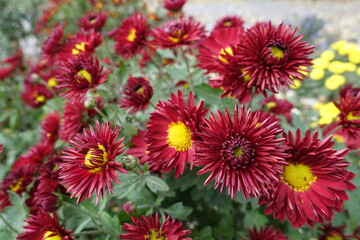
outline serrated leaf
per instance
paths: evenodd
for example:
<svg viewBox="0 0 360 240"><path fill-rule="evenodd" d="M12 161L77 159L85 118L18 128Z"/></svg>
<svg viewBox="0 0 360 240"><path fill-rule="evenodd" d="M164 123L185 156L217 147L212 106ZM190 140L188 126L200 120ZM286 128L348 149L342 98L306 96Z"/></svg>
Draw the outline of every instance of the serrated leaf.
<svg viewBox="0 0 360 240"><path fill-rule="evenodd" d="M182 202L177 202L168 208L164 209L165 212L169 214L172 218L175 218L181 220L186 220L187 218L191 213L193 209L190 207L184 206Z"/></svg>
<svg viewBox="0 0 360 240"><path fill-rule="evenodd" d="M163 58L171 59L175 59L175 56L172 50L168 49L158 49L157 52L159 55L160 56Z"/></svg>
<svg viewBox="0 0 360 240"><path fill-rule="evenodd" d="M101 215L101 220L103 231L117 238L120 233L120 225L118 217L115 214L112 218L107 212L102 212Z"/></svg>
<svg viewBox="0 0 360 240"><path fill-rule="evenodd" d="M208 84L203 83L203 84L195 86L194 89L195 95L200 96L204 99L205 103L215 105L219 104L221 97L222 92L221 90L217 88L213 88Z"/></svg>
<svg viewBox="0 0 360 240"><path fill-rule="evenodd" d="M247 228L251 228L254 226L258 227L257 228L261 227L265 227L268 221L267 217L263 214L260 213L256 210L250 210L245 214L244 221L244 227Z"/></svg>
<svg viewBox="0 0 360 240"><path fill-rule="evenodd" d="M169 189L168 185L163 180L158 177L150 175L151 176L146 176L145 179L146 184L149 188L151 191L155 193L159 191L168 191Z"/></svg>

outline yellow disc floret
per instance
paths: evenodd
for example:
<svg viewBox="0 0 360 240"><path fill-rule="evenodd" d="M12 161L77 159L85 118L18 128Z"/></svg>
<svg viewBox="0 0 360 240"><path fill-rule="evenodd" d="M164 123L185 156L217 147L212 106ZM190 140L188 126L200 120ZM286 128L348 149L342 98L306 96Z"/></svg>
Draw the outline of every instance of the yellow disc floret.
<svg viewBox="0 0 360 240"><path fill-rule="evenodd" d="M50 231L46 231L42 239L43 240L62 240L62 237L56 234L54 233L56 232Z"/></svg>
<svg viewBox="0 0 360 240"><path fill-rule="evenodd" d="M75 46L72 50L72 54L75 55L79 54L81 52L85 52L85 48L86 44L85 42L80 42L82 43L75 44Z"/></svg>
<svg viewBox="0 0 360 240"><path fill-rule="evenodd" d="M191 146L192 145L191 132L190 128L180 121L176 122L172 122L168 127L168 137L167 141L168 145L176 149L176 151L187 151Z"/></svg>
<svg viewBox="0 0 360 240"><path fill-rule="evenodd" d="M278 58L282 58L284 55L284 51L280 48L276 46L271 46L270 49L273 56Z"/></svg>
<svg viewBox="0 0 360 240"><path fill-rule="evenodd" d="M226 53L231 54L229 55L233 56L233 52L231 47L227 47L227 48L224 49L224 48L221 49L219 54L218 57L220 61L227 63L230 63L221 55L226 55Z"/></svg>
<svg viewBox="0 0 360 240"><path fill-rule="evenodd" d="M101 165L107 163L108 161L108 154L104 146L100 144L98 144L98 148L92 148L86 153L84 164L88 167L93 169L88 170L93 173L97 173L101 171L102 169L101 167L95 168L97 165ZM102 152L103 153L97 154L100 149Z"/></svg>
<svg viewBox="0 0 360 240"><path fill-rule="evenodd" d="M167 240L166 236L162 236L164 235L160 232L160 233L154 229L150 229L150 232L148 234L144 235L144 240Z"/></svg>
<svg viewBox="0 0 360 240"><path fill-rule="evenodd" d="M84 77L90 84L92 80L91 74L87 71L88 70L83 69L79 71L76 75L80 77Z"/></svg>
<svg viewBox="0 0 360 240"><path fill-rule="evenodd" d="M288 185L294 190L298 192L302 192L306 191L310 188L310 184L316 181L317 177L316 176L312 174L311 169L309 166L301 164L289 164L289 166L285 166L283 175L281 176L281 180Z"/></svg>
<svg viewBox="0 0 360 240"><path fill-rule="evenodd" d="M127 37L127 40L131 42L134 42L136 38L136 30L134 29L130 29L129 33Z"/></svg>

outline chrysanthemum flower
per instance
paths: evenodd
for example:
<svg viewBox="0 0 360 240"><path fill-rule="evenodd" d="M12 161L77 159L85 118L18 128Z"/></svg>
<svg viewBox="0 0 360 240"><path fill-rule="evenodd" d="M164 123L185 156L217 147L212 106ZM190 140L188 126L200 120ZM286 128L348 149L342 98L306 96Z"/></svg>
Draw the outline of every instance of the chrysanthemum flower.
<svg viewBox="0 0 360 240"><path fill-rule="evenodd" d="M285 99L279 99L274 96L276 95L272 95L261 102L263 110L268 111L276 115L283 115L286 119L288 123L291 123L292 121L291 109L295 106L290 102Z"/></svg>
<svg viewBox="0 0 360 240"><path fill-rule="evenodd" d="M77 99L81 100L89 89L94 88L106 81L106 78L109 73L103 73L103 66L100 66L97 58L89 54L83 53L85 54L79 54L70 58L62 63L61 69L61 73L57 76L58 82L57 89L67 89L60 95L66 98Z"/></svg>
<svg viewBox="0 0 360 240"><path fill-rule="evenodd" d="M171 94L171 99L165 102L160 100L157 105L155 111L151 113L150 118L147 124L147 131L145 136L145 140L150 157L149 161L150 167L152 171L158 171L168 173L174 168L175 170L175 178L184 173L186 163L189 163L191 169L193 164L195 148L193 143L196 138L196 132L200 130L200 127L203 123L208 110L203 108L205 103L202 100L196 107L194 104L194 96L192 92L189 93L187 104L182 93L179 89L177 97L175 94Z"/></svg>
<svg viewBox="0 0 360 240"><path fill-rule="evenodd" d="M25 220L28 223L24 227L23 233L17 236L17 239L22 240L75 240L75 237L71 236L72 231L68 231L63 227L59 224L58 218L56 212L53 212L53 217L49 214L45 212L40 211L35 215L30 215L29 219Z"/></svg>
<svg viewBox="0 0 360 240"><path fill-rule="evenodd" d="M204 27L201 23L196 21L191 17L189 18L181 18L177 20L171 20L166 22L160 26L153 29L150 35L154 38L151 43L155 46L162 48L175 48L180 46L189 45L199 40L204 36L205 32Z"/></svg>
<svg viewBox="0 0 360 240"><path fill-rule="evenodd" d="M11 206L11 203L7 191L11 191L16 193L21 196L21 195L26 189L32 181L33 180L33 176L36 170L36 166L34 165L29 164L25 164L17 168L13 169L12 169L2 181L0 184L0 211L2 211L5 207L10 206Z"/></svg>
<svg viewBox="0 0 360 240"><path fill-rule="evenodd" d="M0 62L1 63L0 74L0 80L2 80L6 78L11 76L14 72L15 70L21 63L22 56L23 54L21 50L19 50L13 55Z"/></svg>
<svg viewBox="0 0 360 240"><path fill-rule="evenodd" d="M122 227L123 230L129 232L120 235L119 238L121 239L138 240L145 240L166 239L173 240L171 239L184 240L191 240L191 238L183 237L191 232L187 230L182 227L182 223L170 218L171 217L167 216L164 222L160 224L158 212L154 215L156 216L150 215L146 216L148 217L142 216L139 218L132 216L132 220L135 225L130 224L125 222Z"/></svg>
<svg viewBox="0 0 360 240"><path fill-rule="evenodd" d="M186 0L164 0L163 5L164 8L170 11L176 12L181 11L181 10L183 6L186 2Z"/></svg>
<svg viewBox="0 0 360 240"><path fill-rule="evenodd" d="M125 84L123 93L124 97L120 98L120 101L119 106L124 109L130 109L130 114L131 112L135 113L139 111L140 109L143 113L147 107L150 103L150 100L153 94L153 90L148 80L142 77L134 77L130 76L128 80L126 86Z"/></svg>
<svg viewBox="0 0 360 240"><path fill-rule="evenodd" d="M233 51L231 46L238 44L240 40L239 35L241 34L239 28L231 28L227 29L221 29L211 32L210 36L205 38L198 43L199 54L197 57L200 63L197 66L203 69L207 70L207 72L219 72L221 67L221 62L227 64L230 62L224 57L228 54L233 56Z"/></svg>
<svg viewBox="0 0 360 240"><path fill-rule="evenodd" d="M54 112L47 115L46 116L43 120L41 124L41 130L42 128L41 137L41 141L45 141L51 143L49 144L54 144L58 137L58 131L60 127L60 118L61 118L58 112L56 111L54 111Z"/></svg>
<svg viewBox="0 0 360 240"><path fill-rule="evenodd" d="M261 227L258 231L256 227L256 226L252 229L248 229L249 235L249 240L287 240L288 238L284 233L280 232L280 229L276 229L272 226L266 227ZM247 240L246 238L243 240Z"/></svg>
<svg viewBox="0 0 360 240"><path fill-rule="evenodd" d="M217 116L212 113L210 119L205 120L205 125L198 134L200 140L196 142L196 156L195 166L204 166L197 174L210 173L204 184L206 185L213 179L215 179L214 189L221 185L221 193L228 186L228 194L234 199L237 191L242 191L245 199L249 197L257 197L262 194L269 195L269 191L274 188L274 183L278 181L278 175L282 173L282 169L285 164L284 158L289 155L285 151L287 148L281 145L282 138L277 138L277 135L283 131L276 126L277 122L273 122L270 118L260 121L260 112L252 112L242 107L239 111L236 105L234 112L234 116L232 118L227 108L224 114L218 111Z"/></svg>
<svg viewBox="0 0 360 240"><path fill-rule="evenodd" d="M134 136L131 140L132 145L128 151L126 153L127 155L131 155L138 158L139 159L141 164L143 164L148 161L149 161L149 157L148 153L146 149L145 136L145 131L139 130L138 129L137 135Z"/></svg>
<svg viewBox="0 0 360 240"><path fill-rule="evenodd" d="M350 163L343 161L344 155L348 152L347 149L341 150L336 150L332 149L333 143L330 136L323 140L318 139L318 133L311 134L308 130L302 138L299 128L294 136L290 131L287 137L285 143L290 148L287 152L291 154L285 161L289 164L283 168L283 174L279 177L279 181L274 184L275 189L270 196L263 196L259 201L260 205L268 204L264 214L273 214L274 218L283 221L288 218L293 227L297 228L303 226L307 223L313 227L315 223L324 223L325 220L331 222L334 213L333 211L341 212L343 201L349 199L345 191L355 189L355 186L349 182L355 175L345 169Z"/></svg>
<svg viewBox="0 0 360 240"><path fill-rule="evenodd" d="M96 130L90 125L90 130L84 129L83 134L78 133L70 142L74 147L65 147L62 158L64 162L59 166L60 170L59 177L61 179L61 183L67 188L67 192L71 192L71 197L78 197L77 203L79 203L86 198L89 199L95 190L96 192L96 202L99 202L100 194L103 198L107 188L111 194L113 193L112 180L119 184L117 171L124 173L128 172L122 168L122 164L115 161L115 157L122 153L123 153L123 139L118 141L119 129L117 125L113 130L110 126L110 122L100 124L96 121Z"/></svg>
<svg viewBox="0 0 360 240"><path fill-rule="evenodd" d="M237 16L226 16L217 21L213 29L213 31L220 29L227 28L237 28L241 30L244 30L244 22L241 17Z"/></svg>
<svg viewBox="0 0 360 240"><path fill-rule="evenodd" d="M80 27L86 30L94 29L96 31L100 31L101 29L105 24L107 16L103 13L101 12L95 13L89 12L89 13L79 19L78 22L79 27Z"/></svg>
<svg viewBox="0 0 360 240"><path fill-rule="evenodd" d="M312 48L306 41L301 41L302 35L295 36L297 29L291 30L289 25L285 27L282 22L278 27L273 26L270 21L267 25L262 24L254 26L246 31L240 43L234 51L234 54L244 66L244 70L250 77L249 86L255 86L265 94L265 90L269 90L276 93L284 87L288 88L290 84L294 85L293 79L302 80L306 77L302 72L305 70L301 67L311 66L311 60L309 56L312 52Z"/></svg>
<svg viewBox="0 0 360 240"><path fill-rule="evenodd" d="M49 155L51 155L54 149L54 148L53 144L49 144L48 142L44 141L45 142L40 142L35 145L32 146L27 152L23 154L18 158L17 158L12 167L12 169L15 169L24 165L28 164L32 165L37 166L41 165Z"/></svg>
<svg viewBox="0 0 360 240"><path fill-rule="evenodd" d="M114 46L116 53L125 58L132 58L142 50L147 44L147 38L149 34L150 25L147 23L147 19L143 17L142 13L135 13L124 20L119 27L111 31L108 35L116 41L116 43Z"/></svg>
<svg viewBox="0 0 360 240"><path fill-rule="evenodd" d="M103 39L103 35L99 33L92 29L86 32L82 29L81 29L71 37L64 45L61 52L60 51L57 55L61 61L64 61L71 57L80 53L87 53L91 54L94 53L96 48L102 43Z"/></svg>
<svg viewBox="0 0 360 240"><path fill-rule="evenodd" d="M331 224L327 224L322 226L319 228L323 233L318 237L318 240L346 240L351 239L346 236L345 237L344 230L345 226L341 226L337 227L331 225Z"/></svg>
<svg viewBox="0 0 360 240"><path fill-rule="evenodd" d="M29 83L25 82L24 87L24 88L21 95L22 99L26 105L36 108L43 106L46 102L48 100L52 98L53 98L53 94L51 92L44 84L38 83Z"/></svg>
<svg viewBox="0 0 360 240"><path fill-rule="evenodd" d="M56 54L60 52L64 46L63 32L63 28L62 25L57 25L57 26L53 28L52 32L48 35L47 39L43 42L41 51L42 57L50 61L56 56Z"/></svg>

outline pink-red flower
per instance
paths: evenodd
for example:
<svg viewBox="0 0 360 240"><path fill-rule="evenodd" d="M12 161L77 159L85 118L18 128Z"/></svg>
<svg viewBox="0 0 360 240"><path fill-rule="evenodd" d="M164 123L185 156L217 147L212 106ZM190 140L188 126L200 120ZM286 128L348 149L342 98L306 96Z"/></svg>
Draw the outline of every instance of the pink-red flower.
<svg viewBox="0 0 360 240"><path fill-rule="evenodd" d="M196 107L194 104L194 96L192 92L189 93L187 104L182 92L179 90L177 95L171 93L171 98L167 101L159 101L154 112L150 113L150 118L147 124L147 130L145 136L146 148L149 153L149 163L152 171L158 171L167 173L174 169L175 171L175 178L184 173L186 163L190 163L190 168L192 168L194 159L195 148L194 147L194 141L196 138L196 132L199 131L200 127L203 123L208 109L204 109L204 103L202 100Z"/></svg>
<svg viewBox="0 0 360 240"><path fill-rule="evenodd" d="M294 106L292 103L285 99L279 99L274 96L276 95L272 95L272 96L265 99L266 100L261 101L262 107L264 111L268 111L276 115L283 115L286 119L288 123L291 123L292 121L292 117L291 110L292 110Z"/></svg>
<svg viewBox="0 0 360 240"><path fill-rule="evenodd" d="M118 179L118 172L124 173L128 172L122 168L122 164L115 161L116 156L120 155L123 151L123 139L117 140L120 132L117 125L113 130L110 126L110 122L100 124L96 121L96 130L90 125L90 130L84 129L82 134L78 133L69 143L74 146L65 147L62 158L64 162L60 164L59 168L60 168L59 178L61 179L61 183L67 188L67 192L71 192L71 197L76 197L78 198L77 202L79 203L86 198L89 199L95 190L96 193L96 202L99 202L100 195L104 197L107 188L111 194L113 193L112 180L118 184L120 183Z"/></svg>
<svg viewBox="0 0 360 240"><path fill-rule="evenodd" d="M341 226L337 227L331 225L333 224L327 224L322 226L318 229L322 231L322 233L318 238L318 240L335 240L339 239L341 240L345 240L352 239L347 236L345 236L344 230L345 226Z"/></svg>
<svg viewBox="0 0 360 240"><path fill-rule="evenodd" d="M147 18L144 18L142 14L137 12L125 19L123 21L120 26L110 32L108 35L116 41L114 48L116 53L125 58L132 58L142 50L147 44L147 38L149 34L150 25L147 22Z"/></svg>
<svg viewBox="0 0 360 240"><path fill-rule="evenodd" d="M284 158L289 155L284 152L287 148L280 144L283 139L276 136L283 131L275 125L278 123L270 118L260 121L260 112L252 112L242 107L239 111L236 105L233 118L227 108L224 115L220 110L216 115L212 113L210 119L206 119L204 126L198 134L200 140L196 142L195 166L204 166L197 174L210 173L204 184L206 185L213 179L215 179L214 189L221 185L221 193L227 186L229 195L234 199L237 192L242 191L244 198L253 197L257 197L270 194L270 190L274 189L274 184L278 181L278 176L282 173L282 169L285 164Z"/></svg>
<svg viewBox="0 0 360 240"><path fill-rule="evenodd" d="M153 240L157 239L180 240L191 240L191 238L187 238L183 236L190 234L190 230L187 230L182 227L182 223L170 218L168 215L162 224L159 220L159 216L157 212L155 215L156 216L150 215L146 216L148 217L142 216L139 218L132 216L131 219L135 225L127 223L123 224L122 229L127 232L120 235L119 238L121 239L136 240Z"/></svg>
<svg viewBox="0 0 360 240"><path fill-rule="evenodd" d="M244 67L243 69L245 74L250 76L249 86L254 86L266 94L265 91L269 90L276 93L283 88L288 88L290 84L294 84L294 79L302 81L306 76L302 73L303 67L312 65L309 56L312 52L313 47L309 46L308 42L301 41L302 35L295 36L297 29L290 30L290 25L286 26L282 23L275 28L269 21L267 25L261 24L248 29L245 33L240 43L234 51L234 54Z"/></svg>
<svg viewBox="0 0 360 240"><path fill-rule="evenodd" d="M186 2L186 0L164 0L163 5L164 8L170 11L176 12L181 11L181 10L183 6Z"/></svg>
<svg viewBox="0 0 360 240"><path fill-rule="evenodd" d="M244 22L242 18L238 16L226 16L217 21L214 27L213 31L220 29L227 28L237 28L243 31L244 29Z"/></svg>
<svg viewBox="0 0 360 240"><path fill-rule="evenodd" d="M134 77L130 76L128 80L126 85L124 87L123 95L124 95L120 100L119 106L124 109L130 109L130 114L131 112L135 113L139 111L140 109L143 113L147 107L150 103L150 100L153 94L153 90L148 80L142 77Z"/></svg>
<svg viewBox="0 0 360 240"><path fill-rule="evenodd" d="M203 37L205 33L204 26L199 22L198 22L192 18L182 18L175 20L171 20L166 22L160 26L153 29L150 35L153 36L152 45L162 48L174 48L189 45L198 41Z"/></svg>
<svg viewBox="0 0 360 240"><path fill-rule="evenodd" d="M53 216L45 212L40 211L35 215L30 215L29 219L25 220L28 223L24 227L23 233L17 236L17 239L22 240L62 240L75 240L75 237L71 236L72 231L68 231L63 227L59 223L58 218L56 212L53 212Z"/></svg>
<svg viewBox="0 0 360 240"><path fill-rule="evenodd" d="M280 232L280 229L276 229L272 226L266 227L260 227L259 231L256 227L256 226L252 229L248 229L249 234L249 238L244 238L244 240L287 240L288 238L284 233Z"/></svg>
<svg viewBox="0 0 360 240"><path fill-rule="evenodd" d="M54 97L53 96L53 95L46 85L39 83L25 82L23 90L21 94L22 99L26 105L31 106L29 107L37 108L43 106L46 102L48 100Z"/></svg>
<svg viewBox="0 0 360 240"><path fill-rule="evenodd" d="M106 78L109 73L103 73L103 66L100 66L98 59L89 54L83 53L72 57L62 63L60 74L57 76L58 82L57 89L63 89L67 90L59 94L65 98L76 99L82 100L89 89L95 88L106 81Z"/></svg>
<svg viewBox="0 0 360 240"><path fill-rule="evenodd" d="M42 57L49 61L51 61L56 58L57 53L61 52L64 46L63 32L63 28L62 25L57 25L57 26L53 28L52 32L48 35L47 39L43 42L41 51Z"/></svg>
<svg viewBox="0 0 360 240"><path fill-rule="evenodd" d="M106 19L107 18L105 14L101 12L95 13L89 12L89 13L79 19L78 22L79 27L80 27L86 30L94 29L96 31L100 31L103 26L105 25Z"/></svg>
<svg viewBox="0 0 360 240"><path fill-rule="evenodd" d="M60 118L61 118L58 112L56 111L54 111L54 112L47 115L46 116L43 120L41 124L41 130L42 128L41 137L41 141L45 142L49 142L50 144L54 144L56 141L58 137L58 133L60 126Z"/></svg>
<svg viewBox="0 0 360 240"><path fill-rule="evenodd" d="M298 129L295 136L290 131L286 138L285 144L291 148L287 151L290 155L285 159L288 165L283 167L283 172L280 176L278 182L274 184L275 189L272 191L270 196L262 196L258 203L262 205L266 204L265 214L272 214L275 219L279 219L283 222L287 218L295 229L308 223L312 228L316 222L324 224L325 220L331 222L334 215L334 211L341 212L343 203L348 197L345 191L355 189L355 186L349 182L355 175L345 169L350 164L342 160L348 149L338 150L332 149L333 143L330 136L323 140L318 139L318 133L311 134L308 130L302 138L301 133Z"/></svg>
<svg viewBox="0 0 360 240"><path fill-rule="evenodd" d="M144 163L149 161L149 155L147 149L146 151L145 132L146 131L138 130L137 135L134 136L130 141L132 145L128 151L126 153L127 155L131 155L138 158L139 159L141 164L145 164Z"/></svg>

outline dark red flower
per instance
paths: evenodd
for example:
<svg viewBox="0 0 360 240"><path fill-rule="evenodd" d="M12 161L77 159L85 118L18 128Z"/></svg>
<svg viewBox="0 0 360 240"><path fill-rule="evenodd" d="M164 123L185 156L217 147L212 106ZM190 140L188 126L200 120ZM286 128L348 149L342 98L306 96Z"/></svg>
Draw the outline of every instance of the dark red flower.
<svg viewBox="0 0 360 240"><path fill-rule="evenodd" d="M53 98L53 94L51 92L44 84L40 83L29 83L25 82L23 90L21 94L22 99L26 105L36 108L43 106L46 102L48 100L52 98Z"/></svg>
<svg viewBox="0 0 360 240"><path fill-rule="evenodd" d="M133 112L134 113L138 112L140 109L143 113L147 107L150 103L150 100L153 94L153 90L148 80L142 77L134 77L130 76L128 80L126 85L124 87L123 95L125 95L124 97L120 98L120 101L119 106L124 109L130 109L129 113Z"/></svg>
<svg viewBox="0 0 360 240"><path fill-rule="evenodd" d="M294 105L290 102L284 99L279 99L274 96L276 95L272 95L272 96L265 99L266 100L261 101L262 107L264 111L268 111L276 115L283 115L286 119L288 123L291 123L292 121L292 117L291 110L293 109Z"/></svg>
<svg viewBox="0 0 360 240"><path fill-rule="evenodd" d="M81 29L76 33L68 40L66 42L61 52L60 51L57 55L61 61L64 61L71 57L80 53L87 53L91 54L94 53L96 48L102 43L103 39L103 35L97 32L93 29L88 30L90 31L85 32L85 30Z"/></svg>
<svg viewBox="0 0 360 240"><path fill-rule="evenodd" d="M258 231L255 225L253 229L248 229L249 235L249 240L287 240L288 238L284 233L280 232L280 229L274 229L274 227L273 226L265 227L261 227ZM247 238L243 239L246 240L247 240Z"/></svg>
<svg viewBox="0 0 360 240"><path fill-rule="evenodd" d="M186 2L186 0L164 0L163 5L164 8L170 11L176 12L181 11L181 10L183 6Z"/></svg>
<svg viewBox="0 0 360 240"><path fill-rule="evenodd" d="M341 226L337 227L331 225L333 224L327 224L322 226L318 229L321 230L323 232L318 238L318 240L338 240L336 239L342 240L346 240L351 239L346 236L345 237L344 230L345 226Z"/></svg>
<svg viewBox="0 0 360 240"><path fill-rule="evenodd" d="M195 162L195 166L204 166L197 174L211 173L203 184L207 185L211 180L215 178L214 189L221 185L221 193L228 186L228 194L234 199L237 191L242 191L245 199L249 197L258 197L263 194L268 196L270 190L274 188L274 183L278 181L278 175L282 173L282 168L285 163L284 158L289 155L284 152L287 148L279 144L284 140L276 137L284 130L276 127L277 122L273 121L269 118L265 119L260 122L260 112L252 112L242 107L239 112L237 105L235 107L233 119L227 108L224 114L218 111L217 116L212 113L210 119L206 119L204 126L198 134L200 139L195 145L196 149Z"/></svg>
<svg viewBox="0 0 360 240"><path fill-rule="evenodd" d="M9 57L2 61L0 61L1 65L0 72L0 81L6 78L11 76L13 74L17 67L21 65L21 62L23 54L21 50L18 50L15 54ZM4 67L5 66L7 67Z"/></svg>
<svg viewBox="0 0 360 240"><path fill-rule="evenodd" d="M149 161L149 157L148 152L146 149L145 135L145 131L139 130L138 129L137 135L134 136L131 140L132 145L128 151L126 153L127 155L131 155L139 159L141 164L145 164L144 163Z"/></svg>
<svg viewBox="0 0 360 240"><path fill-rule="evenodd" d="M60 127L60 116L58 112L56 111L54 111L54 112L47 115L46 116L43 120L41 124L41 130L42 128L41 137L41 141L46 141L52 144L54 144L56 141L58 137L58 131Z"/></svg>
<svg viewBox="0 0 360 240"><path fill-rule="evenodd" d="M90 125L90 130L84 129L83 134L77 133L70 143L74 147L65 147L62 158L64 162L60 164L59 168L60 168L59 178L61 179L61 183L65 185L67 189L67 192L71 192L71 197L78 197L77 203L79 203L86 198L89 199L95 190L96 192L96 202L99 202L100 194L103 198L107 188L111 194L113 193L112 180L119 184L117 171L124 173L128 172L122 168L122 164L115 161L115 157L123 153L123 139L117 140L119 133L119 129L117 125L113 130L110 126L110 122L100 124L96 121L96 130Z"/></svg>
<svg viewBox="0 0 360 240"><path fill-rule="evenodd" d="M80 27L86 30L94 29L96 31L100 31L101 29L105 24L107 16L103 13L101 12L95 13L89 12L89 13L79 19L78 23L79 27Z"/></svg>
<svg viewBox="0 0 360 240"><path fill-rule="evenodd" d="M199 40L204 36L205 32L204 27L201 23L196 21L191 17L189 18L182 18L175 20L171 20L166 22L160 26L153 29L150 35L154 38L151 43L155 46L162 48L175 48L180 46L189 45Z"/></svg>
<svg viewBox="0 0 360 240"><path fill-rule="evenodd" d="M49 142L43 141L45 142L40 142L30 148L27 153L22 154L19 158L18 157L11 168L15 169L24 165L28 164L36 166L36 167L40 165L44 162L47 157L51 155L54 149L54 145L53 144L49 144Z"/></svg>
<svg viewBox="0 0 360 240"><path fill-rule="evenodd" d="M338 150L331 149L334 144L331 140L331 136L322 140L318 139L318 133L311 134L308 130L302 139L300 130L298 129L295 136L290 132L286 137L285 144L290 148L287 152L291 155L285 159L288 165L283 168L283 174L279 177L279 181L274 184L275 190L273 190L270 196L262 196L259 201L259 205L267 204L265 214L273 214L274 219L279 219L283 222L287 218L294 228L299 228L307 223L313 227L315 223L319 223L323 224L325 220L331 222L334 213L333 211L341 212L343 201L349 199L345 191L355 189L355 186L349 182L355 175L345 169L350 164L342 160L348 149Z"/></svg>
<svg viewBox="0 0 360 240"><path fill-rule="evenodd" d="M120 234L119 239L140 240L153 240L157 239L182 240L191 240L191 238L184 238L184 236L190 233L190 230L186 230L182 227L182 223L172 219L168 215L164 222L160 224L158 212L155 216L151 215L146 216L148 217L142 216L139 218L132 216L132 220L135 225L130 224L125 222L121 228L129 233Z"/></svg>
<svg viewBox="0 0 360 240"><path fill-rule="evenodd" d="M301 81L306 77L302 72L304 71L303 67L312 65L309 56L312 52L313 47L304 41L301 41L302 35L295 36L297 29L290 30L291 26L284 26L282 22L278 27L274 27L270 22L266 25L257 25L247 30L244 35L241 41L234 50L234 54L244 67L243 70L245 74L250 76L249 86L254 86L260 90L266 95L266 89L276 93L284 87L288 88L290 84L294 84L293 80L296 79Z"/></svg>
<svg viewBox="0 0 360 240"><path fill-rule="evenodd" d="M199 51L199 55L197 57L200 63L197 66L203 69L207 70L207 72L220 72L223 67L221 63L229 64L229 61L224 57L228 54L233 55L232 47L240 42L240 38L239 35L241 35L239 28L228 28L226 29L221 29L211 32L210 36L205 38L199 42L198 47Z"/></svg>
<svg viewBox="0 0 360 240"><path fill-rule="evenodd" d="M244 22L241 17L237 16L226 16L217 21L213 29L213 31L220 29L227 28L237 28L241 30L242 32L244 29Z"/></svg>
<svg viewBox="0 0 360 240"><path fill-rule="evenodd" d="M58 218L56 212L53 212L53 217L49 214L45 212L40 211L35 215L30 215L29 219L25 220L28 223L24 227L23 233L17 236L17 239L22 240L50 240L75 240L75 237L71 236L72 231L68 231L63 227L59 224Z"/></svg>
<svg viewBox="0 0 360 240"><path fill-rule="evenodd" d="M116 43L114 46L116 53L125 58L132 58L142 50L147 44L147 38L149 34L150 25L147 22L147 18L144 18L142 14L137 12L125 19L123 21L120 26L108 33L108 35L116 41Z"/></svg>
<svg viewBox="0 0 360 240"><path fill-rule="evenodd" d="M95 88L106 81L106 78L109 73L103 73L103 66L100 66L97 58L89 54L83 53L72 57L62 63L61 68L61 73L57 76L58 82L57 89L65 89L67 90L59 94L65 98L77 99L82 100L89 89Z"/></svg>
<svg viewBox="0 0 360 240"><path fill-rule="evenodd" d="M146 147L147 151L149 151L149 163L152 171L158 171L168 173L174 168L175 170L175 178L184 173L186 163L190 163L190 168L192 168L194 159L195 148L193 143L196 138L196 132L199 131L200 127L203 123L208 110L209 109L204 109L204 103L202 100L196 107L194 104L194 96L192 92L189 93L187 104L182 93L179 89L177 97L173 92L169 101L159 101L154 112L150 113L150 119L147 124L147 129L145 137Z"/></svg>
<svg viewBox="0 0 360 240"><path fill-rule="evenodd" d="M55 58L57 53L61 52L64 46L63 31L63 26L61 25L57 25L57 26L53 28L52 32L48 35L47 39L43 42L41 52L42 56L46 59L50 61L51 61Z"/></svg>
<svg viewBox="0 0 360 240"><path fill-rule="evenodd" d="M0 185L0 211L2 211L5 207L10 206L12 205L9 198L7 191L11 191L16 193L21 196L22 194L33 180L33 176L36 170L36 166L34 165L29 164L25 164L21 166L10 171L3 180Z"/></svg>

